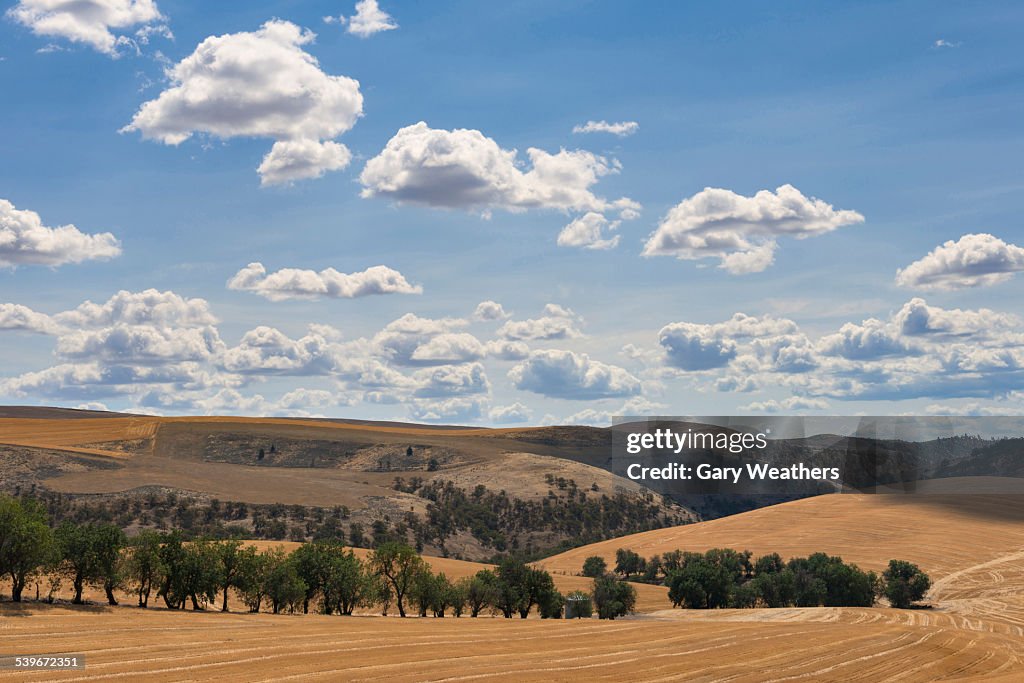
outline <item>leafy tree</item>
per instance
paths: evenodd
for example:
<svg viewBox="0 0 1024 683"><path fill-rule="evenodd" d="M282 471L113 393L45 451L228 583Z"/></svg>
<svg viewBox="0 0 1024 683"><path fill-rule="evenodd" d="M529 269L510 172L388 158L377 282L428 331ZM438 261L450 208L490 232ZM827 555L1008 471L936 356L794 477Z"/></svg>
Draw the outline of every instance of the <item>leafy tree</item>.
<svg viewBox="0 0 1024 683"><path fill-rule="evenodd" d="M237 589L243 602L252 613L258 613L266 594L267 577L272 552L268 550L249 557L241 566L237 584Z"/></svg>
<svg viewBox="0 0 1024 683"><path fill-rule="evenodd" d="M669 596L674 605L697 609L711 609L729 606L732 589L738 581L736 556L712 550L705 554L695 553L684 553L680 568L669 575L667 582L669 589Z"/></svg>
<svg viewBox="0 0 1024 683"><path fill-rule="evenodd" d="M472 577L464 577L452 583L450 587L450 602L453 615L457 618L462 616L465 612L466 607L468 603L468 584L472 581Z"/></svg>
<svg viewBox="0 0 1024 683"><path fill-rule="evenodd" d="M218 563L218 570L219 586L222 593L222 612L228 612L228 597L230 589L239 587L247 564L252 562L257 552L254 546L243 547L242 541L236 540L218 542L214 548L214 554Z"/></svg>
<svg viewBox="0 0 1024 683"><path fill-rule="evenodd" d="M633 551L628 549L618 549L616 552L616 559L615 572L626 578L643 572L645 567L645 561L640 555Z"/></svg>
<svg viewBox="0 0 1024 683"><path fill-rule="evenodd" d="M495 603L497 599L497 577L492 570L480 570L477 574L466 579L466 595L471 617L477 617L487 606Z"/></svg>
<svg viewBox="0 0 1024 683"><path fill-rule="evenodd" d="M594 580L593 589L593 600L600 619L612 619L632 613L635 607L637 596L635 588L627 582L618 579L612 575L607 575Z"/></svg>
<svg viewBox="0 0 1024 683"><path fill-rule="evenodd" d="M589 578L596 578L604 575L607 571L607 564L603 557L597 556L592 556L585 559L582 569L582 575Z"/></svg>
<svg viewBox="0 0 1024 683"><path fill-rule="evenodd" d="M264 586L264 594L270 602L273 614L279 614L283 609L294 613L305 598L306 586L298 573L295 561L280 547L267 552Z"/></svg>
<svg viewBox="0 0 1024 683"><path fill-rule="evenodd" d="M176 530L165 536L160 551L160 561L164 570L161 585L157 592L158 597L162 598L168 609L183 609L187 595L184 589L186 548L180 531Z"/></svg>
<svg viewBox="0 0 1024 683"><path fill-rule="evenodd" d="M361 604L366 600L371 588L370 582L362 563L351 550L347 550L338 545L330 545L325 550L326 570L322 589L322 610L327 614L337 612L343 615L351 615L357 605Z"/></svg>
<svg viewBox="0 0 1024 683"><path fill-rule="evenodd" d="M756 574L751 583L758 597L763 603L765 607L774 608L780 608L794 605L796 601L796 577L793 571L787 568L780 569L782 570Z"/></svg>
<svg viewBox="0 0 1024 683"><path fill-rule="evenodd" d="M8 575L12 586L12 601L20 603L25 585L43 567L51 563L57 556L58 548L54 535L48 524L46 511L40 503L31 499L20 500L6 496L0 496L0 576Z"/></svg>
<svg viewBox="0 0 1024 683"><path fill-rule="evenodd" d="M137 594L139 607L146 609L152 588L159 584L164 572L164 568L161 556L162 535L152 530L142 530L130 543L127 550L125 566L126 578Z"/></svg>
<svg viewBox="0 0 1024 683"><path fill-rule="evenodd" d="M528 581L529 568L521 561L509 558L501 562L498 567L496 573L495 591L493 597L493 606L502 613L505 618L512 618L513 614L520 611L527 600L529 592Z"/></svg>
<svg viewBox="0 0 1024 683"><path fill-rule="evenodd" d="M559 591L552 589L544 594L541 598L537 608L542 619L561 619L565 603L565 598Z"/></svg>
<svg viewBox="0 0 1024 683"><path fill-rule="evenodd" d="M405 617L405 598L407 593L415 580L421 572L426 571L425 562L418 556L413 548L397 542L387 542L378 547L370 556L370 564L374 572L384 577L389 581L394 592L396 604L401 617Z"/></svg>
<svg viewBox="0 0 1024 683"><path fill-rule="evenodd" d="M82 604L82 590L87 583L104 587L109 604L114 605L118 604L112 592L121 581L120 568L120 551L125 543L125 535L121 529L111 524L77 524L70 522L64 522L57 528L56 535L62 560L58 571L71 579L75 591L74 604Z"/></svg>
<svg viewBox="0 0 1024 683"><path fill-rule="evenodd" d="M220 561L217 547L207 540L197 540L186 544L179 569L181 573L180 577L181 603L187 597L191 602L194 610L204 609L205 605L215 600L221 586Z"/></svg>
<svg viewBox="0 0 1024 683"><path fill-rule="evenodd" d="M923 598L931 585L930 577L916 565L907 561L899 560L890 560L888 567L882 575L883 589L884 594L894 608L905 609L911 607L913 603Z"/></svg>

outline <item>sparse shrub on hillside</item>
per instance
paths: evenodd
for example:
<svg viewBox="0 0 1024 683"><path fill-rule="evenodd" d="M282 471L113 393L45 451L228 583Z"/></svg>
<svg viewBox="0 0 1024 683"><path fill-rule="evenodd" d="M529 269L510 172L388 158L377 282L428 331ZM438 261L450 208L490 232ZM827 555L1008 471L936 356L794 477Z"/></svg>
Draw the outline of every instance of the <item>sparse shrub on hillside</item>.
<svg viewBox="0 0 1024 683"><path fill-rule="evenodd" d="M597 556L592 556L585 559L582 568L582 575L589 578L596 578L604 575L607 571L607 564L603 557Z"/></svg>
<svg viewBox="0 0 1024 683"><path fill-rule="evenodd" d="M608 619L612 620L618 617L628 615L634 611L637 597L636 590L632 585L609 574L594 580L593 589L593 601L600 619Z"/></svg>
<svg viewBox="0 0 1024 683"><path fill-rule="evenodd" d="M915 564L901 560L891 560L882 577L882 587L884 594L892 607L903 609L911 607L914 602L923 599L931 585L930 577Z"/></svg>

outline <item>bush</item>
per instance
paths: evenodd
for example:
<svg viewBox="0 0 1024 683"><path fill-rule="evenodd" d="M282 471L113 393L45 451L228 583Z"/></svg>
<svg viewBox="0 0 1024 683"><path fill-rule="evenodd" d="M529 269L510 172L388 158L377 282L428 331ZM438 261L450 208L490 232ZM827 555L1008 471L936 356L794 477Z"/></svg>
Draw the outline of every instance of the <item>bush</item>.
<svg viewBox="0 0 1024 683"><path fill-rule="evenodd" d="M891 560L882 577L884 594L892 607L903 609L911 607L913 603L923 598L931 585L930 577L916 565L902 560Z"/></svg>

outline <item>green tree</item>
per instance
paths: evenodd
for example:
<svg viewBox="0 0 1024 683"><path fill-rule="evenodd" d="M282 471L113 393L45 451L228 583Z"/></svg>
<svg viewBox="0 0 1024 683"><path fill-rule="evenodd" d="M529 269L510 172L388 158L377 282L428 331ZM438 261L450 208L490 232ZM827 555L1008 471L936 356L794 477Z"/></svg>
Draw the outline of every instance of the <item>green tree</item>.
<svg viewBox="0 0 1024 683"><path fill-rule="evenodd" d="M615 572L626 578L643 572L645 568L645 561L640 555L633 551L628 549L618 549L616 552L616 559Z"/></svg>
<svg viewBox="0 0 1024 683"><path fill-rule="evenodd" d="M72 522L64 522L56 529L56 536L62 560L57 570L62 574L71 579L75 593L73 604L82 604L82 593L85 585L98 585L104 588L108 601L112 605L118 604L112 592L120 582L120 551L125 543L125 536L121 529L111 524L76 524Z"/></svg>
<svg viewBox="0 0 1024 683"><path fill-rule="evenodd" d="M902 609L910 608L914 602L923 599L931 584L930 577L916 565L907 561L899 560L890 560L888 567L882 575L883 592L892 607Z"/></svg>
<svg viewBox="0 0 1024 683"><path fill-rule="evenodd" d="M637 596L635 588L627 582L618 579L612 575L607 575L594 580L593 589L593 601L600 619L612 619L632 613L635 607Z"/></svg>
<svg viewBox="0 0 1024 683"><path fill-rule="evenodd" d="M244 547L241 541L237 540L220 541L213 547L213 553L217 561L219 587L222 592L222 611L227 613L229 592L233 588L238 588L242 580L243 573L248 563L251 563L257 552L256 548L252 546Z"/></svg>
<svg viewBox="0 0 1024 683"><path fill-rule="evenodd" d="M369 578L362 563L353 551L344 549L340 546L331 546L325 550L326 571L322 588L322 611L327 614L337 612L343 615L351 615L356 606L364 602L371 587Z"/></svg>
<svg viewBox="0 0 1024 683"><path fill-rule="evenodd" d="M492 570L480 570L472 577L467 577L466 589L467 603L469 607L471 617L478 617L483 610L497 601L497 577Z"/></svg>
<svg viewBox="0 0 1024 683"><path fill-rule="evenodd" d="M144 530L131 540L127 549L125 568L126 578L137 594L139 607L146 608L153 587L159 584L163 576L164 569L161 557L161 549L163 538L160 533L150 530Z"/></svg>
<svg viewBox="0 0 1024 683"><path fill-rule="evenodd" d="M383 577L389 581L394 592L396 604L401 617L405 617L405 602L406 595L415 580L423 571L427 571L425 563L416 553L414 549L404 544L396 542L387 542L378 547L370 556L370 565L375 573Z"/></svg>
<svg viewBox="0 0 1024 683"><path fill-rule="evenodd" d="M582 575L589 578L596 578L604 575L607 571L607 564L603 557L597 556L592 556L585 559L582 568Z"/></svg>
<svg viewBox="0 0 1024 683"><path fill-rule="evenodd" d="M271 604L272 612L278 614L284 610L295 612L305 598L306 592L306 586L298 573L296 564L281 547L268 551L264 587L264 594Z"/></svg>
<svg viewBox="0 0 1024 683"><path fill-rule="evenodd" d="M269 550L249 556L241 566L237 584L237 590L243 602L252 614L259 612L266 594L267 575L272 554Z"/></svg>
<svg viewBox="0 0 1024 683"><path fill-rule="evenodd" d="M214 601L220 588L220 560L217 547L208 540L196 540L185 545L181 566L180 589L183 595L182 600L186 597L191 601L193 610L202 610L209 603Z"/></svg>
<svg viewBox="0 0 1024 683"><path fill-rule="evenodd" d="M541 598L537 608L542 619L561 619L565 603L565 597L558 591L552 588L552 590L545 592Z"/></svg>
<svg viewBox="0 0 1024 683"><path fill-rule="evenodd" d="M45 510L39 502L30 499L20 500L6 496L0 496L0 576L9 576L12 587L12 601L20 603L23 590L28 581L38 573L41 568L53 562L58 554L58 548L53 532L48 524Z"/></svg>

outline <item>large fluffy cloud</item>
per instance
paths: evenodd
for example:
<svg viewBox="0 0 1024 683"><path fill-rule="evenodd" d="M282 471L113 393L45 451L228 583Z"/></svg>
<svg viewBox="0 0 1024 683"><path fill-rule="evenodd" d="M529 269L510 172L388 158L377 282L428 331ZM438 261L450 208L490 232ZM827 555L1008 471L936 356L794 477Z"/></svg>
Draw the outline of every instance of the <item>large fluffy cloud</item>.
<svg viewBox="0 0 1024 683"><path fill-rule="evenodd" d="M671 255L683 260L719 259L721 267L735 274L764 271L773 261L778 238L784 236L800 239L823 234L844 226L863 222L864 216L852 210L837 210L822 200L807 197L789 184L780 187L774 192L763 190L749 198L725 189L707 188L673 207L647 240L643 252L645 256Z"/></svg>
<svg viewBox="0 0 1024 683"><path fill-rule="evenodd" d="M403 202L446 208L486 211L497 209L512 211L540 209L586 212L620 211L634 216L639 206L628 198L608 200L594 194L591 189L601 177L618 171L618 163L586 151L560 151L553 154L537 148L529 148L526 153L530 163L528 170L521 170L516 150L506 150L477 130L458 129L450 130L432 129L424 121L398 130L379 155L369 160L360 176L364 197L384 197Z"/></svg>
<svg viewBox="0 0 1024 683"><path fill-rule="evenodd" d="M287 21L271 20L256 31L209 37L197 46L194 52L167 71L171 84L155 99L143 104L124 131L139 131L144 137L174 146L200 132L226 139L237 136L264 137L278 141L260 166L265 185L317 176L345 165L351 155L340 143L327 142L350 129L362 113L363 100L358 81L344 76L330 75L322 71L317 60L302 48L313 41L316 35Z"/></svg>
<svg viewBox="0 0 1024 683"><path fill-rule="evenodd" d="M623 368L591 359L587 354L564 350L553 349L532 351L527 359L513 367L508 374L516 388L551 397L578 400L588 400L639 395L641 388L640 381Z"/></svg>
<svg viewBox="0 0 1024 683"><path fill-rule="evenodd" d="M343 298L354 298L378 294L422 294L422 287L410 284L400 272L382 265L372 267L360 272L348 274L330 268L320 271L287 268L268 274L263 264L254 261L239 271L228 283L229 289L254 292L272 301L281 301L290 299Z"/></svg>
<svg viewBox="0 0 1024 683"><path fill-rule="evenodd" d="M968 234L955 241L949 240L923 257L897 272L896 281L899 286L928 290L950 290L982 286L990 286L1009 280L1016 273L1024 271L1024 248L1006 242L990 234Z"/></svg>
<svg viewBox="0 0 1024 683"><path fill-rule="evenodd" d="M37 265L58 266L70 263L79 263L89 260L105 260L121 255L121 248L117 239L110 233L86 234L73 225L50 227L43 225L40 215L30 210L19 210L9 201L0 198L0 267L15 267L21 265Z"/></svg>
<svg viewBox="0 0 1024 683"><path fill-rule="evenodd" d="M142 40L155 31L166 32L166 28L159 23L164 20L154 0L21 0L7 11L8 16L31 29L36 35L60 38L87 45L102 53L117 57L119 47L132 43L132 39L121 32L142 25L141 34Z"/></svg>

